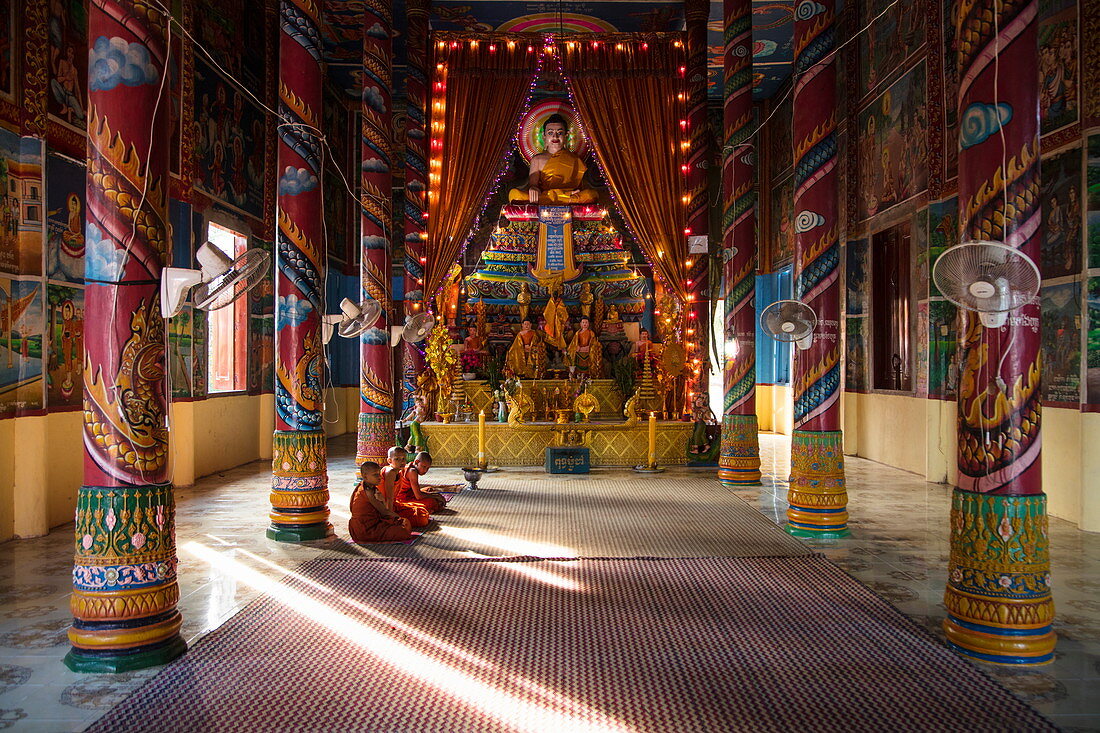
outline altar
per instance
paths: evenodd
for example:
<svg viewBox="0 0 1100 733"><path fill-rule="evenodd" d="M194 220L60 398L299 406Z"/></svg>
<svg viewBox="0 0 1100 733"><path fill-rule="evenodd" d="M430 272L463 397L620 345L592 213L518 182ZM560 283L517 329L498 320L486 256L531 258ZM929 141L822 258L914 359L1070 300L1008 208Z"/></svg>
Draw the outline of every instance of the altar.
<svg viewBox="0 0 1100 733"><path fill-rule="evenodd" d="M591 466L595 468L630 467L647 463L647 427L644 421L630 426L622 422L583 422L560 424L541 422L519 424L487 423L485 432L486 454L489 464L506 467L543 465L546 448L558 446L589 447ZM478 456L478 422L468 423L426 423L421 426L433 458L433 465L443 467L476 466ZM688 461L688 440L694 427L688 422L662 421L657 423L656 438L656 460L659 465L685 465Z"/></svg>

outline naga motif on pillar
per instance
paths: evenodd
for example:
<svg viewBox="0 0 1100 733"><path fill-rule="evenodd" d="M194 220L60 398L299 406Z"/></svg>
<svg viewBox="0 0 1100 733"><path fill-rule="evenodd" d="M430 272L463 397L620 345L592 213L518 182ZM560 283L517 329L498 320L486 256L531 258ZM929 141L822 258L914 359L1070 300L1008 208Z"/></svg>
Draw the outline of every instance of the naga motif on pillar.
<svg viewBox="0 0 1100 733"><path fill-rule="evenodd" d="M961 340L962 368L958 401L958 480L951 516L951 556L945 602L949 616L944 624L949 644L967 656L1003 664L1037 664L1051 661L1056 639L1052 626L1054 612L1050 586L1046 503L1041 480L1040 326L1038 301L1011 312L1003 328L985 329L974 313L968 313ZM961 241L1000 241L1039 261L1040 227L1037 29L1038 0L986 0L960 4L955 17L960 88L958 103L960 125L959 192Z"/></svg>
<svg viewBox="0 0 1100 733"><path fill-rule="evenodd" d="M376 323L361 336L360 385L360 410L358 422L357 463L366 460L384 463L388 449L394 445L394 400L392 359L388 331L388 315L390 308L390 262L392 227L392 51L392 3L374 0L364 2L362 123L361 127L362 185L361 218L361 291L363 299L373 299L383 307Z"/></svg>
<svg viewBox="0 0 1100 733"><path fill-rule="evenodd" d="M843 461L843 437L840 430L839 403L841 380L839 329L839 219L837 127L835 40L835 0L804 0L795 4L795 47L793 111L796 297L815 311L818 321L810 349L795 351L793 380L794 416L787 530L796 536L835 537L847 535L847 497Z"/></svg>
<svg viewBox="0 0 1100 733"><path fill-rule="evenodd" d="M406 316L423 312L424 243L427 237L425 218L427 214L427 175L426 124L428 89L427 72L429 0L407 0L407 31L405 39L406 59L406 89L407 111L405 135L404 266L404 303ZM419 345L403 342L401 383L402 416L411 414L415 408L416 377L425 370L424 355Z"/></svg>
<svg viewBox="0 0 1100 733"><path fill-rule="evenodd" d="M128 0L92 0L89 6L89 94L86 233L90 254L86 275L83 420L84 481L77 498L70 649L64 663L78 672L119 672L161 664L186 651L180 630L172 485L169 481L164 321L160 314L159 278L171 248L167 213L169 99L165 79L167 17L150 6Z"/></svg>
<svg viewBox="0 0 1100 733"><path fill-rule="evenodd" d="M277 220L276 325L276 428L273 438L273 475L269 538L284 541L302 541L322 538L332 533L329 517L322 384L324 365L320 331L324 262L320 167L322 153L319 134L322 78L321 69L320 5L314 0L281 0L280 11L279 97L280 103L278 166L280 173Z"/></svg>
<svg viewBox="0 0 1100 733"><path fill-rule="evenodd" d="M752 96L752 51L751 0L724 0L724 121L722 246L725 358L723 374L724 393L721 449L718 478L725 485L754 485L760 482L759 444L755 400L755 347L756 205L754 185L755 147Z"/></svg>

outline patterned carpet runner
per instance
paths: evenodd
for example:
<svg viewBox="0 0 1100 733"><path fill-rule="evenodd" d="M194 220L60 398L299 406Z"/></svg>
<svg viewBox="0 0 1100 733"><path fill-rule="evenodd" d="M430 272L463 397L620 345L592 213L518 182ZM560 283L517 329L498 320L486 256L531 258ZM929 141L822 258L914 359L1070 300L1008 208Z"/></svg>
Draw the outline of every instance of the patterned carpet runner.
<svg viewBox="0 0 1100 733"><path fill-rule="evenodd" d="M93 731L534 731L636 731L678 733L726 731L1055 730L1048 722L971 665L942 647L887 603L820 557L776 558L517 560L406 559L314 560L266 590L267 595L224 624L89 729ZM244 569L239 582L264 585Z"/></svg>
<svg viewBox="0 0 1100 733"><path fill-rule="evenodd" d="M559 478L536 472L520 473L510 470L483 478L477 491L462 491L448 505L455 513L435 516L436 522L413 547L397 545L358 547L349 544L322 556L326 559L382 556L393 557L457 557L469 552L493 556L676 557L768 557L805 556L814 553L807 545L777 529L774 522L715 482L712 475L694 476L685 471L633 480L597 476ZM522 538L521 542L510 543L506 537ZM346 525L337 530L346 536Z"/></svg>

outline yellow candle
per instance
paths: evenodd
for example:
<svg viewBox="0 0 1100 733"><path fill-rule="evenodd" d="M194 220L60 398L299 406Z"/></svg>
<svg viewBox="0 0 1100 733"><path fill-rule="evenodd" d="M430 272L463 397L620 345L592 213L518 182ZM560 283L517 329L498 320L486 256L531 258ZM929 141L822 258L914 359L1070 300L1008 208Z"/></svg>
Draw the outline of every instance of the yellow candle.
<svg viewBox="0 0 1100 733"><path fill-rule="evenodd" d="M482 469L487 468L486 453L486 416L484 410L479 411L478 432L478 467Z"/></svg>
<svg viewBox="0 0 1100 733"><path fill-rule="evenodd" d="M653 468L656 466L656 434L657 420L655 412L650 412L649 420L648 443L648 453L647 468Z"/></svg>

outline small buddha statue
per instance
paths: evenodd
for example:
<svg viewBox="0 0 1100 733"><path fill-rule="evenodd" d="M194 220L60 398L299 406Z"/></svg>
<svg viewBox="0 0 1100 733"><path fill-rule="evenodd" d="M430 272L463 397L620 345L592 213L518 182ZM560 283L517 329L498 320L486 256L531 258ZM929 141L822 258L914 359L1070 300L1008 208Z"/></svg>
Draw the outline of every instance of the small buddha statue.
<svg viewBox="0 0 1100 733"><path fill-rule="evenodd" d="M517 376L528 378L540 378L545 365L546 355L545 345L539 333L532 328L532 323L528 318L521 323L521 328L508 350L506 357L506 366Z"/></svg>
<svg viewBox="0 0 1100 733"><path fill-rule="evenodd" d="M517 297L517 302L519 306L519 313L521 321L528 319L529 315L529 309L532 297L528 283L523 282L520 287L520 291Z"/></svg>
<svg viewBox="0 0 1100 733"><path fill-rule="evenodd" d="M581 292L579 298L581 312L584 317L591 318L592 314L592 307L595 299L591 289L590 283L584 282L581 288Z"/></svg>
<svg viewBox="0 0 1100 733"><path fill-rule="evenodd" d="M590 318L581 317L579 327L567 349L568 361L571 376L578 371L594 378L599 378L602 365L602 348L595 333L591 328Z"/></svg>
<svg viewBox="0 0 1100 733"><path fill-rule="evenodd" d="M468 330L468 335L463 342L463 351L467 351L480 352L484 351L484 345L476 327L470 327Z"/></svg>
<svg viewBox="0 0 1100 733"><path fill-rule="evenodd" d="M562 115L554 114L549 117L542 127L546 150L533 156L530 163L527 189L516 188L509 191L509 202L538 204L547 206L592 203L597 200L599 194L593 189L582 186L587 167L581 158L565 148L568 135L568 123Z"/></svg>

